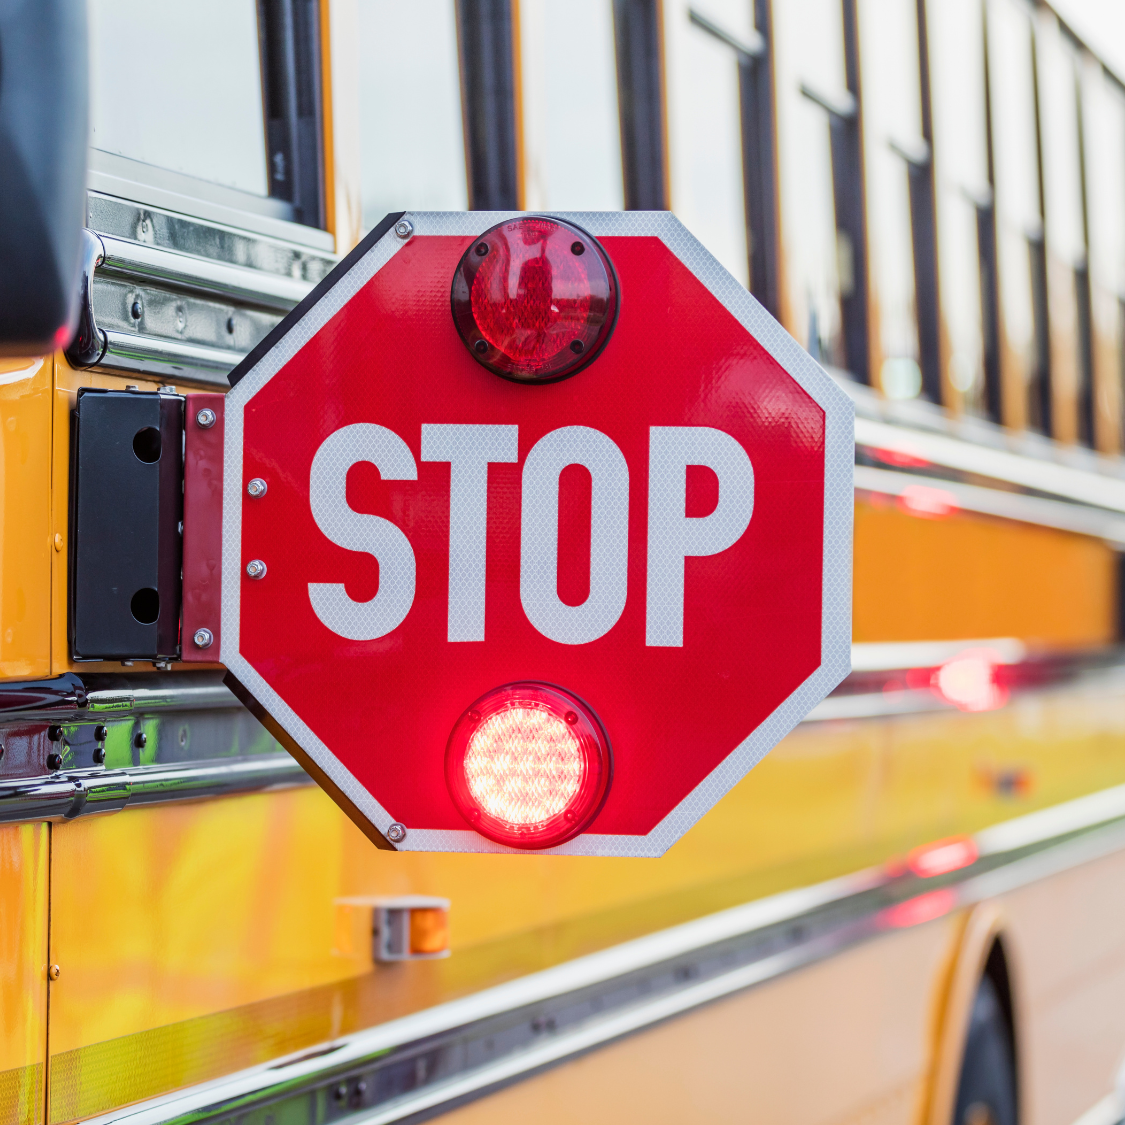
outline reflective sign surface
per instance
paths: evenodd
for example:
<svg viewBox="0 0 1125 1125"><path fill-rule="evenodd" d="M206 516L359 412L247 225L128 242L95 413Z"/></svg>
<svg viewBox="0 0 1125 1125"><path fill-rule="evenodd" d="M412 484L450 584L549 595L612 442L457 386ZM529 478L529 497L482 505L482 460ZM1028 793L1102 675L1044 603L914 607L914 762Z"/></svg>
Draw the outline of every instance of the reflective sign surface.
<svg viewBox="0 0 1125 1125"><path fill-rule="evenodd" d="M573 377L547 385L520 385L494 375L470 356L450 315L450 280L471 239L502 215L420 215L406 241L389 231L245 375L227 398L223 658L232 673L379 832L405 825L401 848L496 850L457 810L443 768L451 731L468 706L492 689L521 680L555 684L583 699L603 725L612 748L613 778L598 817L563 852L660 854L841 678L847 669L851 502L851 406L841 391L669 215L574 216L609 253L620 283L619 323L600 357ZM246 494L252 477L269 484L261 498ZM267 564L262 578L246 571L255 559Z"/></svg>

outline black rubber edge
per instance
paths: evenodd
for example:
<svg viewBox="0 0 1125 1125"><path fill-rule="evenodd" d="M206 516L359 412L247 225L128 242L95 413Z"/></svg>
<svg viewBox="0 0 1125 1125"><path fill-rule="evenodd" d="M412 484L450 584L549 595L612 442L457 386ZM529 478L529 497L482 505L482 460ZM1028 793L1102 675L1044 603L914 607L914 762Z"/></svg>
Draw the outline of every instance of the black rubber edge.
<svg viewBox="0 0 1125 1125"><path fill-rule="evenodd" d="M405 212L390 213L361 240L359 244L335 266L331 272L256 345L228 375L228 382L232 388L286 335L290 332L311 309L341 280L362 257L392 229Z"/></svg>

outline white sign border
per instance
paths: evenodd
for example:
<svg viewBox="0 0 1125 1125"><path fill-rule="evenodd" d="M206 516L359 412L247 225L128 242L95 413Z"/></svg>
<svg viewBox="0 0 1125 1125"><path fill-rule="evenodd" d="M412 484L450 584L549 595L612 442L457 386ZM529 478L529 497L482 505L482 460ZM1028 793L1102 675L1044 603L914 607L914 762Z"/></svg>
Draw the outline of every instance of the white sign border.
<svg viewBox="0 0 1125 1125"><path fill-rule="evenodd" d="M823 409L826 424L821 665L644 837L587 833L558 847L530 853L496 844L473 831L408 828L405 839L394 847L402 851L654 857L664 854L850 672L854 437L854 409L851 399L732 275L668 212L549 212L598 236L656 236ZM366 790L239 651L240 594L242 582L241 513L244 500L242 450L244 408L251 398L406 244L391 227L237 382L225 399L221 662L384 838L395 819ZM474 236L522 212L407 212L414 236L441 235Z"/></svg>

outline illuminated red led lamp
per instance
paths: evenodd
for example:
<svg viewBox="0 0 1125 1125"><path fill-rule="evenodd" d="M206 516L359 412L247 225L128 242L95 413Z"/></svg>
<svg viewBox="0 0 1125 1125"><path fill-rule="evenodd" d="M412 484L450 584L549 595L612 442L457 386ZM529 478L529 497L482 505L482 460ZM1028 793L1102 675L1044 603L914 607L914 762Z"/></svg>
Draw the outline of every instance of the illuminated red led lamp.
<svg viewBox="0 0 1125 1125"><path fill-rule="evenodd" d="M453 316L459 334L475 359L495 374L518 382L545 383L569 377L588 365L602 352L612 333L620 303L617 279L609 257L594 237L573 224L543 216L527 216L496 225L474 240L461 258L454 276L451 295Z"/></svg>
<svg viewBox="0 0 1125 1125"><path fill-rule="evenodd" d="M447 784L457 809L477 832L498 843L521 849L543 849L561 844L583 832L598 814L606 798L612 775L612 755L607 735L596 715L580 698L549 684L525 682L498 687L479 699L457 720L448 743L445 764Z"/></svg>

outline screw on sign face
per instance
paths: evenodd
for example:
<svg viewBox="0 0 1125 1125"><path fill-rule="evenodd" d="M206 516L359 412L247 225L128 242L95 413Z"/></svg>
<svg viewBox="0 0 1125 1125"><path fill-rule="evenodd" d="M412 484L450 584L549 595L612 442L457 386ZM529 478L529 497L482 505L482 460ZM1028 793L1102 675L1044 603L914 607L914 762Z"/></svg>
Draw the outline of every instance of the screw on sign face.
<svg viewBox="0 0 1125 1125"><path fill-rule="evenodd" d="M853 441L851 404L840 389L670 214L565 216L410 213L389 217L237 368L224 407L222 626L216 638L233 687L377 843L401 849L658 855L683 834L848 672Z"/></svg>

